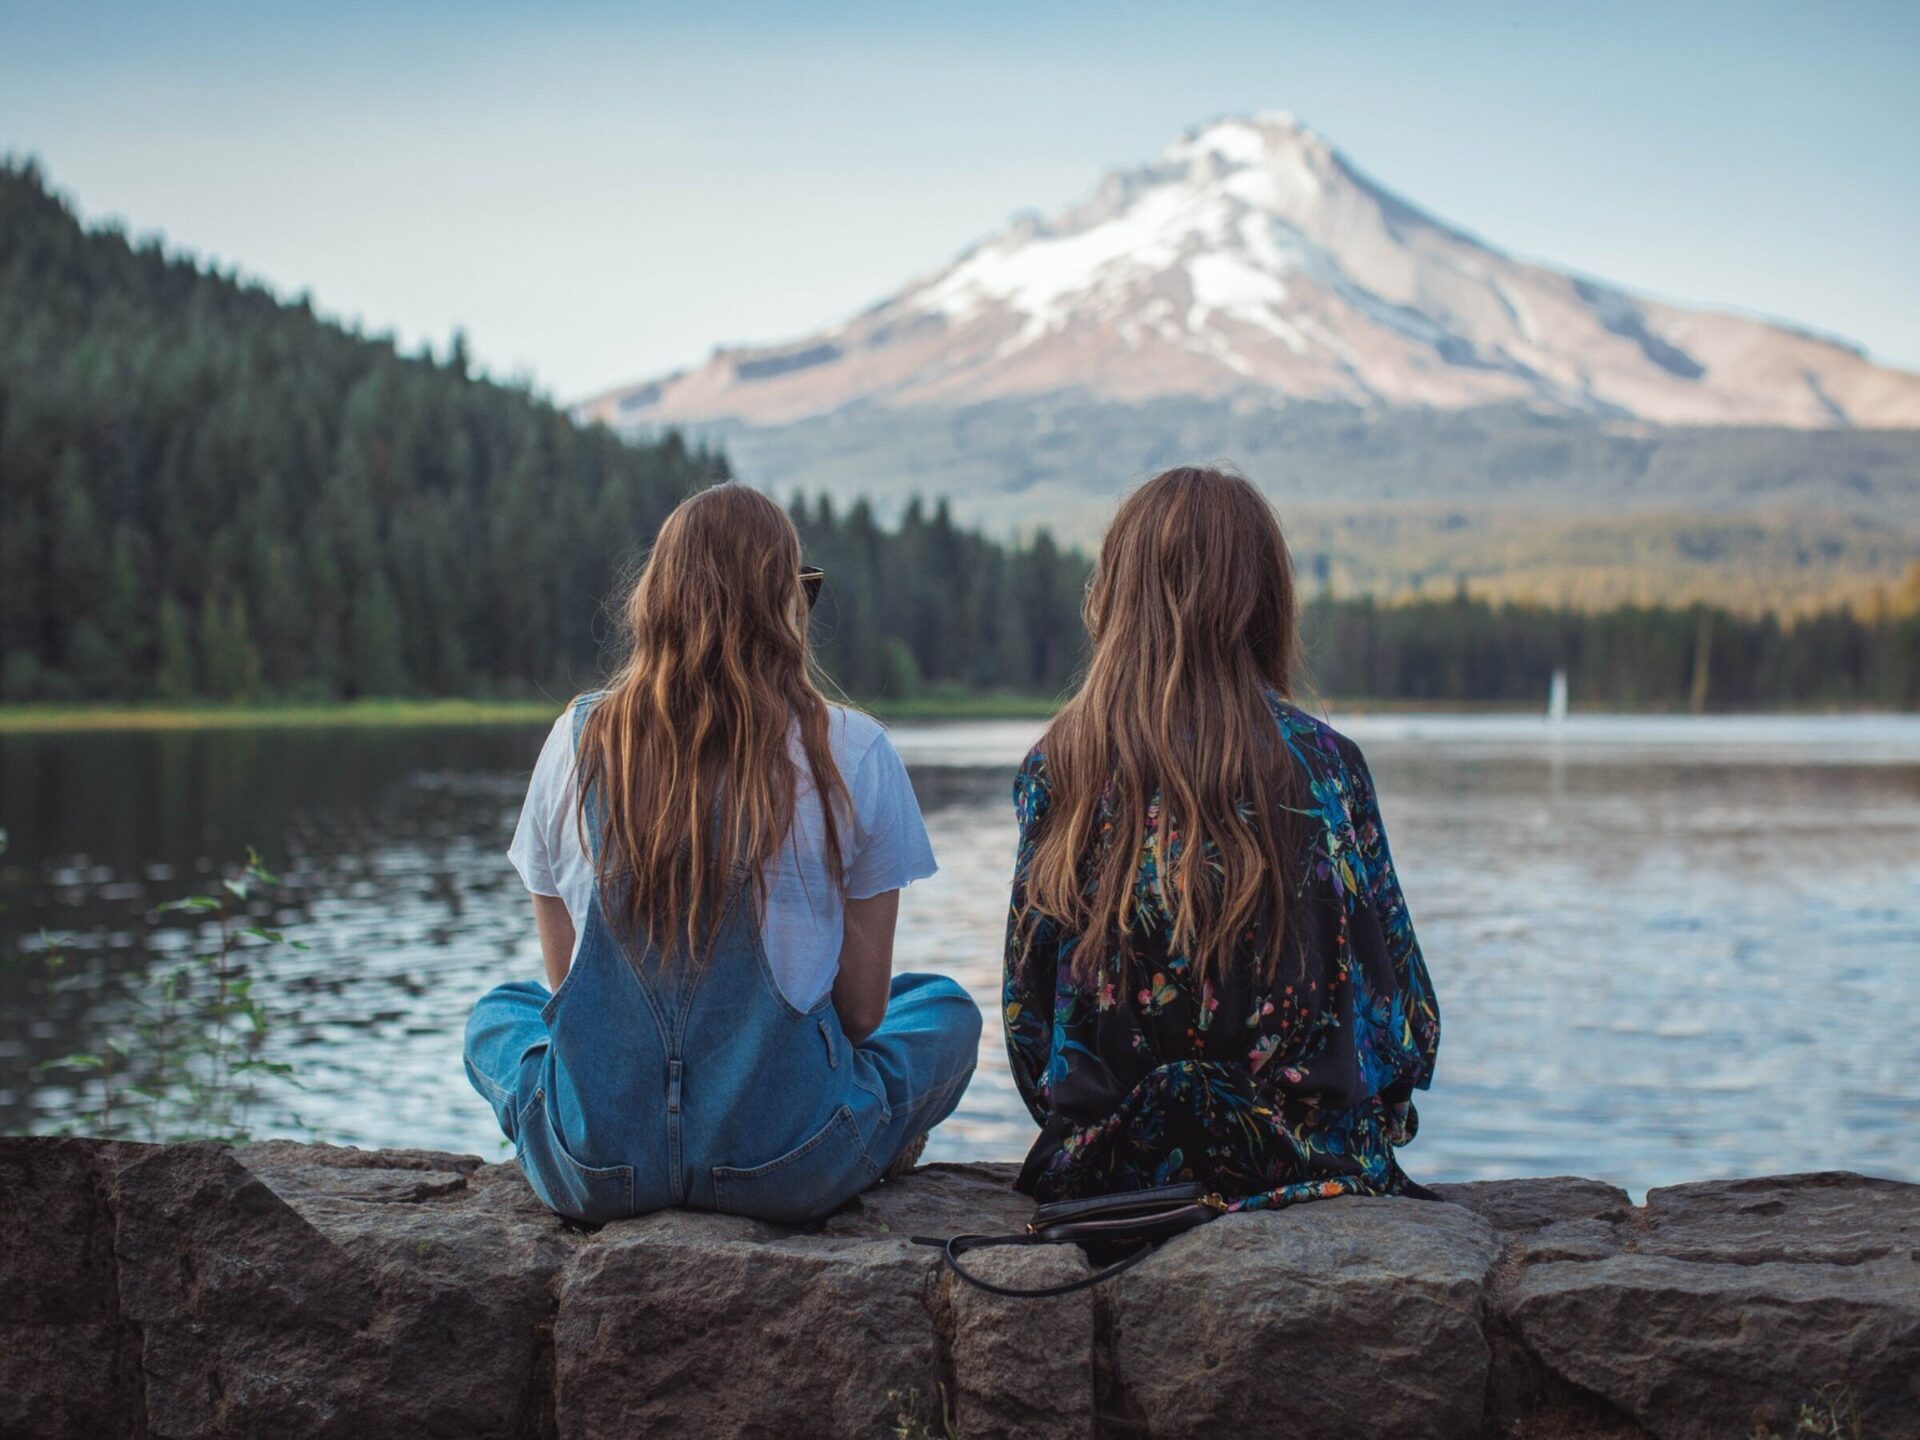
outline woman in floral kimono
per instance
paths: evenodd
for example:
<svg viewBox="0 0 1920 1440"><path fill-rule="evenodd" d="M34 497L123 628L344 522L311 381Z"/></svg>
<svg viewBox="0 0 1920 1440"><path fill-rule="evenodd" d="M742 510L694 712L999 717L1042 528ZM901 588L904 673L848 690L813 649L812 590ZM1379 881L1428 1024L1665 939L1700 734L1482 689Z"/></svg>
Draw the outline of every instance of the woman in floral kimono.
<svg viewBox="0 0 1920 1440"><path fill-rule="evenodd" d="M1341 1194L1402 1194L1418 1190L1394 1159L1416 1130L1412 1092L1430 1085L1439 1037L1438 1007L1392 863L1369 770L1353 742L1289 702L1299 660L1292 563L1273 509L1244 478L1186 467L1163 473L1130 496L1107 533L1085 603L1093 653L1085 682L1022 765L1014 790L1020 833L1005 955L1004 1015L1013 1076L1041 1131L1020 1175L1019 1188L1046 1201L1199 1180L1243 1210Z"/></svg>

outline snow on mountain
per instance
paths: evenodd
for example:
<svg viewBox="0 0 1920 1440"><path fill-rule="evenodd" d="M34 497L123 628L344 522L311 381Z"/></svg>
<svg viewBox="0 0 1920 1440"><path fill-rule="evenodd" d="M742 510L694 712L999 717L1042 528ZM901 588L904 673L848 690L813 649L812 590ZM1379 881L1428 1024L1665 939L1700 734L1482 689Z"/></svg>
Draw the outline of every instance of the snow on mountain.
<svg viewBox="0 0 1920 1440"><path fill-rule="evenodd" d="M1514 258L1418 210L1363 175L1318 134L1282 112L1217 120L1187 133L1150 165L1109 174L1090 198L1049 219L1026 216L854 319L783 346L719 350L700 368L593 398L581 412L616 425L732 419L760 425L788 422L858 404L911 408L1063 393L1120 401L1167 397L1297 399L1452 409L1499 402L1669 424L1920 427L1920 376L1875 365L1851 346L1752 318L1680 308Z"/></svg>

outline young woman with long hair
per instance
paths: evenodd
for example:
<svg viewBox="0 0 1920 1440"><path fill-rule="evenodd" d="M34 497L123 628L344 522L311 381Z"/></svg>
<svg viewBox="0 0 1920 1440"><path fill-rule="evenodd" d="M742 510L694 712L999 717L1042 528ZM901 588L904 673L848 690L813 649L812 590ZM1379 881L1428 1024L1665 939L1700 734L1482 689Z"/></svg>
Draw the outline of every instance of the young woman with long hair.
<svg viewBox="0 0 1920 1440"><path fill-rule="evenodd" d="M1344 1193L1407 1193L1393 1152L1416 1132L1412 1091L1430 1084L1439 1037L1438 1008L1392 864L1371 778L1357 746L1289 702L1298 667L1295 593L1288 550L1272 508L1247 480L1212 469L1180 468L1163 473L1129 496L1106 534L1084 607L1093 649L1084 682L1026 760L1014 784L1019 836L1004 971L1005 1029L1015 1081L1042 1130L1017 1183L1040 1200L1054 1200L1199 1180L1243 1210Z"/></svg>
<svg viewBox="0 0 1920 1440"><path fill-rule="evenodd" d="M509 855L531 893L548 981L502 984L478 1001L466 1031L466 1071L493 1108L536 1194L557 1213L592 1223L678 1204L789 1222L816 1218L914 1158L927 1132L953 1111L974 1069L981 1017L963 988L945 977L890 973L899 889L936 868L907 773L883 728L864 714L825 702L811 673L806 618L822 576L803 569L797 532L778 504L746 486L727 482L688 499L666 520L624 609L629 655L605 691L580 697L555 724L537 764Z"/></svg>

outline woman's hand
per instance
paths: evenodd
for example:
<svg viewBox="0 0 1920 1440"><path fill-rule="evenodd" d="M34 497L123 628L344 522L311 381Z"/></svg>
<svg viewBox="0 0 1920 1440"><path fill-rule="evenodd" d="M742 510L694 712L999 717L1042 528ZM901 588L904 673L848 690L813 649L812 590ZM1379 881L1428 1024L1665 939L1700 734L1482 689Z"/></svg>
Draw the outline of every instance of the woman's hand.
<svg viewBox="0 0 1920 1440"><path fill-rule="evenodd" d="M890 993L893 943L898 911L899 891L895 889L865 899L848 899L844 907L844 936L831 999L848 1039L857 1045L877 1030L885 1017Z"/></svg>

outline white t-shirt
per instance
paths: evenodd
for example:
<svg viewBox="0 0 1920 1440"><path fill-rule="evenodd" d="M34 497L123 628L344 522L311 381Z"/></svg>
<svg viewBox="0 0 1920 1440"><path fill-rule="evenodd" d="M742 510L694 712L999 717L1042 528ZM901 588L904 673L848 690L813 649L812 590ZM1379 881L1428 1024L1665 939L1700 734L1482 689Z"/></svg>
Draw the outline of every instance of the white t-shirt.
<svg viewBox="0 0 1920 1440"><path fill-rule="evenodd" d="M840 830L844 874L836 884L828 878L821 810L796 726L789 742L797 776L794 836L768 863L766 908L761 925L764 947L777 984L790 1004L807 1011L829 992L836 976L843 933L843 900L875 896L935 874L937 866L907 771L882 725L865 714L829 706L829 733L832 755L850 794L854 824ZM574 923L577 947L597 881L575 821L577 789L573 751L574 707L557 719L538 758L508 856L530 892L561 898Z"/></svg>

